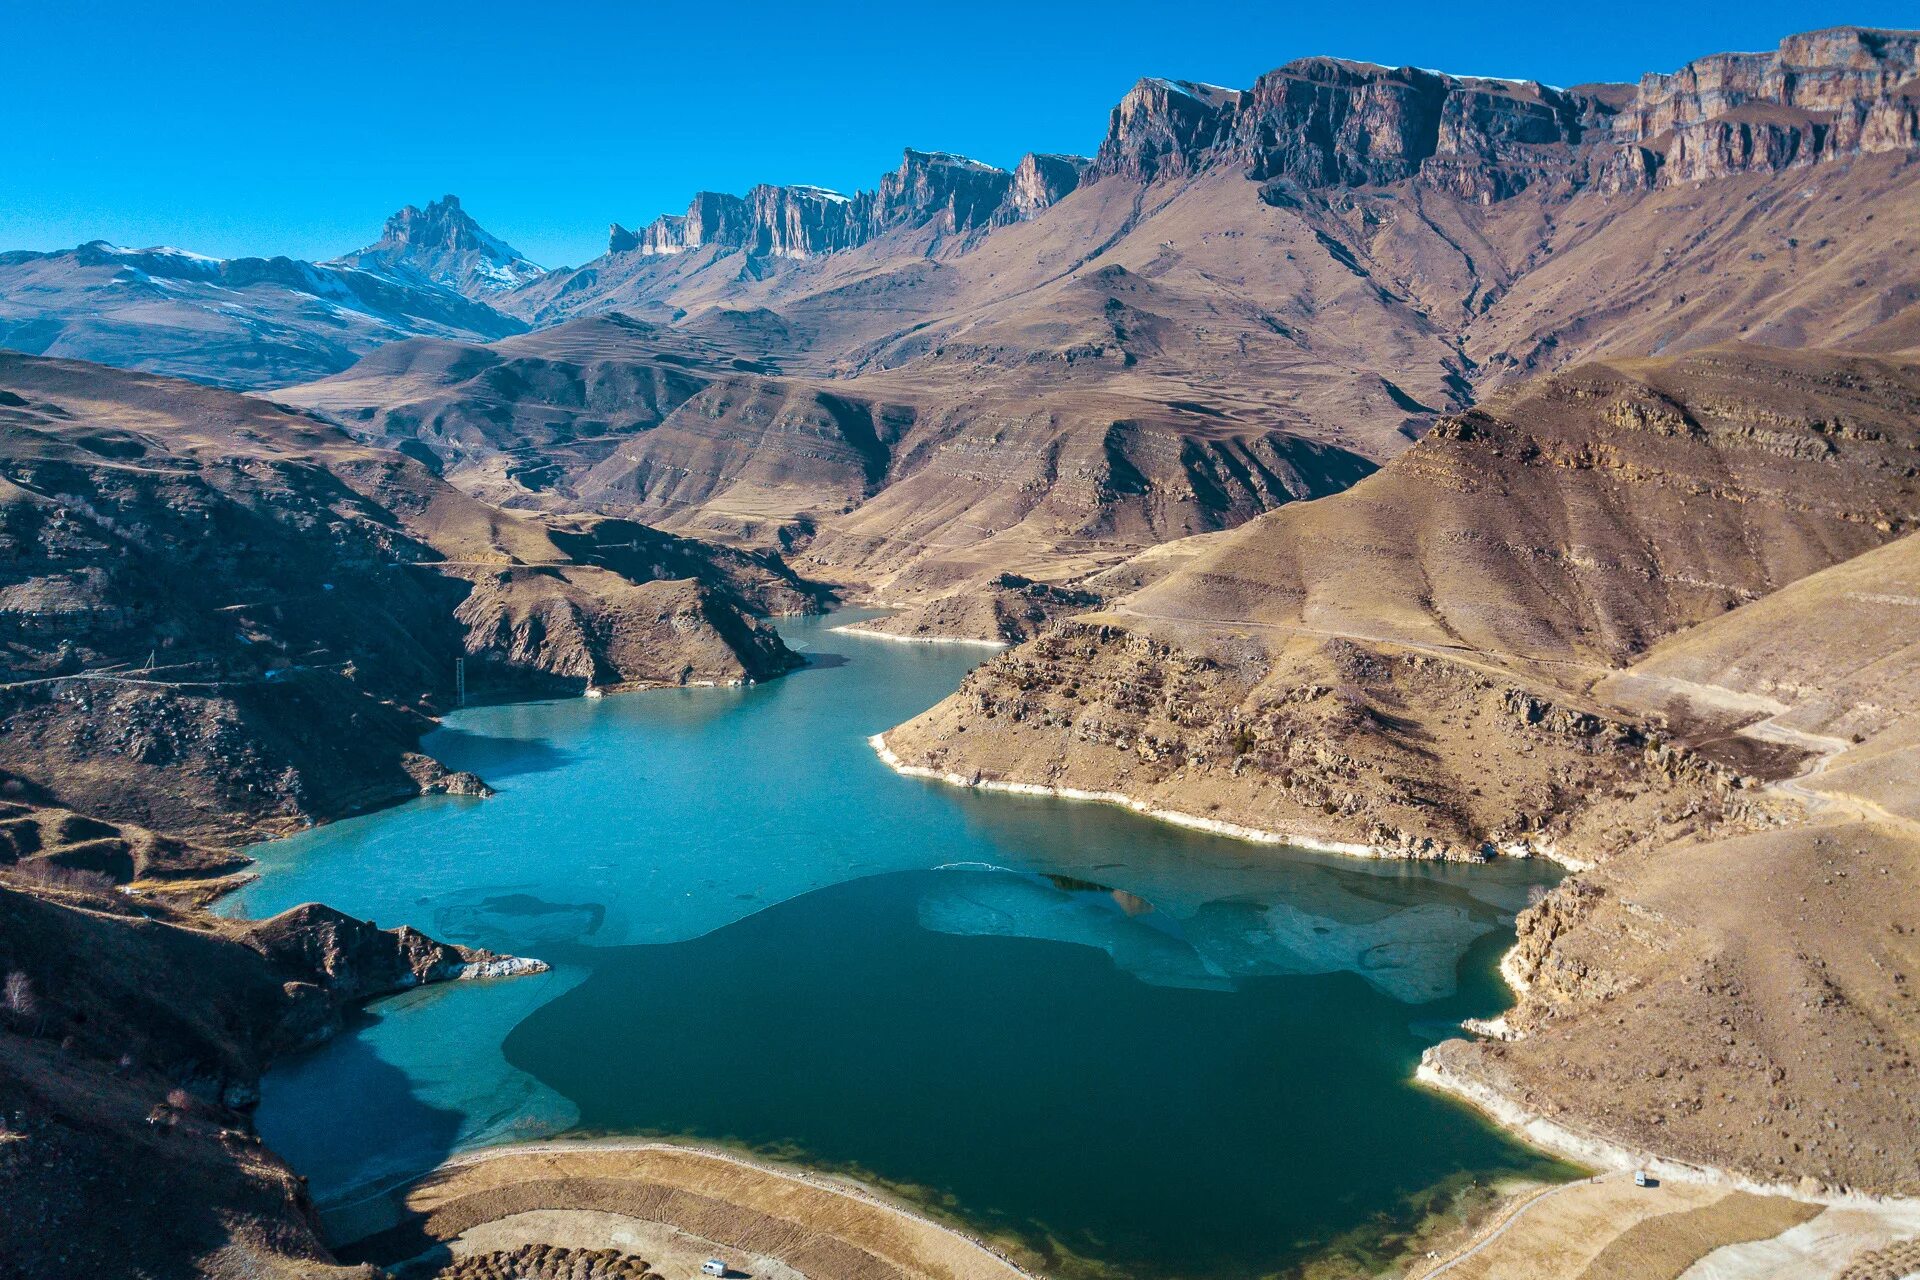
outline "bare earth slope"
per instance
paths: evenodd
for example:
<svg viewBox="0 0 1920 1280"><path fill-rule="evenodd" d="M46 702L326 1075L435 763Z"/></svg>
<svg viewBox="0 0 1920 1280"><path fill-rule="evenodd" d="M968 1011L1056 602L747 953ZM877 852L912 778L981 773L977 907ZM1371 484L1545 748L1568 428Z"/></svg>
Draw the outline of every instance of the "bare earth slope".
<svg viewBox="0 0 1920 1280"><path fill-rule="evenodd" d="M1275 505L1339 490L1372 468L1360 455L1262 420L1179 400L1166 390L1120 389L1066 369L1072 357L997 385L973 368L833 381L773 375L778 353L751 360L736 354L739 338L714 339L607 315L478 348L429 343L396 344L335 379L277 393L387 444L434 459L452 482L500 502L624 513L680 531L793 548L802 573L896 592L943 590L1004 571L1055 574L1105 567L1155 542L1235 524Z"/></svg>
<svg viewBox="0 0 1920 1280"><path fill-rule="evenodd" d="M1621 857L1555 894L1524 920L1513 970L1525 986L1508 1024L1525 1034L1516 1044L1443 1045L1432 1067L1469 1087L1491 1087L1536 1113L1636 1148L1735 1169L1752 1178L1916 1192L1911 1136L1920 1130L1920 1019L1910 988L1920 953L1911 910L1920 869L1914 778L1920 775L1920 679L1905 618L1920 593L1920 539L1909 535L1674 637L1601 687L1620 706L1665 713L1703 739L1727 732L1813 748L1818 766L1790 785L1809 819L1786 829ZM1631 999L1635 1020L1626 1038L1610 1014Z"/></svg>
<svg viewBox="0 0 1920 1280"><path fill-rule="evenodd" d="M1610 821L1573 846L1579 798L1633 787L1658 736L1614 723L1588 686L1660 638L1892 538L1920 516L1913 461L1920 455L1920 378L1909 363L1737 349L1657 361L1583 367L1535 382L1449 421L1379 473L1338 496L1273 513L1215 541L1142 589L980 669L944 705L887 735L903 760L945 772L1116 791L1204 818L1338 842L1432 847L1458 855L1519 839L1584 858L1622 838ZM1750 751L1726 763L1767 771Z"/></svg>

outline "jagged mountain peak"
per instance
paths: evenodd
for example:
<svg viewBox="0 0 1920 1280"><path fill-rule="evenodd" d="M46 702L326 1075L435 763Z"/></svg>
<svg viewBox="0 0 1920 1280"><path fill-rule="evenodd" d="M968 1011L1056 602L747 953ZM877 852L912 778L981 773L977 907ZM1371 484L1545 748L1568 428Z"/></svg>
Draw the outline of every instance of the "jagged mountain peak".
<svg viewBox="0 0 1920 1280"><path fill-rule="evenodd" d="M422 208L408 204L387 218L380 240L338 260L337 264L416 282L422 280L476 299L517 288L545 272L505 241L484 229L462 206L458 197L449 193Z"/></svg>

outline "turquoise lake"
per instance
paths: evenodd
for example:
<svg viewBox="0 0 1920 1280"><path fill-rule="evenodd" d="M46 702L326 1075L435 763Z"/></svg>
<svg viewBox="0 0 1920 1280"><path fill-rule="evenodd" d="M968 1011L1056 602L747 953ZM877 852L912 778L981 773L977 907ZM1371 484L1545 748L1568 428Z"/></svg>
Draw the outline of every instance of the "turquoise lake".
<svg viewBox="0 0 1920 1280"><path fill-rule="evenodd" d="M225 905L254 917L316 899L385 924L550 961L548 976L424 989L378 1003L338 1039L269 1073L258 1119L263 1135L331 1202L344 1203L474 1145L572 1132L649 1134L734 1144L865 1176L1029 1249L1063 1273L1254 1278L1286 1270L1339 1236L1396 1225L1429 1187L1509 1174L1564 1174L1455 1104L1410 1083L1421 1050L1509 1000L1495 970L1516 913L1554 872L1531 862L1468 867L1367 861L1242 843L1160 824L1110 806L963 790L893 775L865 740L948 694L985 650L861 639L811 618L781 628L814 665L766 685L479 707L450 716L425 749L495 785L495 798L429 798L255 848L261 877Z"/></svg>

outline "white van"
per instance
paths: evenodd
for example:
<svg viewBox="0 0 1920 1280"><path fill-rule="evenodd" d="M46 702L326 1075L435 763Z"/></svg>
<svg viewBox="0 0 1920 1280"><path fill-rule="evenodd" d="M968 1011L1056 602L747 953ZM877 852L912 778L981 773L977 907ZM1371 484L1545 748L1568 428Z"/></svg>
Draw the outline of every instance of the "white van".
<svg viewBox="0 0 1920 1280"><path fill-rule="evenodd" d="M701 1265L701 1270L704 1275L714 1277L725 1277L728 1273L728 1266L720 1259L708 1259Z"/></svg>

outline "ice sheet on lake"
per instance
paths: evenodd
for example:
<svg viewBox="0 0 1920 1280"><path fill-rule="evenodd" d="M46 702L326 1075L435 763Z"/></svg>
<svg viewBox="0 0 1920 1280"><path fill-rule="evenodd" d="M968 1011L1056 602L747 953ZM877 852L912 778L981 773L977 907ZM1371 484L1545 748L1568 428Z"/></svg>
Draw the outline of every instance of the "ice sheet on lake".
<svg viewBox="0 0 1920 1280"><path fill-rule="evenodd" d="M955 935L1017 937L1089 946L1105 952L1118 967L1152 986L1229 989L1242 977L1354 973L1390 998L1415 1005L1454 994L1459 962L1473 942L1499 926L1496 917L1440 901L1394 906L1356 899L1331 905L1347 909L1315 911L1295 900L1271 905L1230 899L1208 903L1182 921L1130 893L1087 882L995 872L956 872L947 884L923 897L918 908L921 927Z"/></svg>

